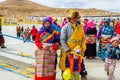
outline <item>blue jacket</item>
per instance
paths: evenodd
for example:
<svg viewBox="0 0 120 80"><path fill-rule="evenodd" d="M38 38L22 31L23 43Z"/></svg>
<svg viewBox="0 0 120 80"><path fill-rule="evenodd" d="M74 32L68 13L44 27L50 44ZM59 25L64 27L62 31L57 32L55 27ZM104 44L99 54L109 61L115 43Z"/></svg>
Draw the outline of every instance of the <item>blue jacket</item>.
<svg viewBox="0 0 120 80"><path fill-rule="evenodd" d="M104 48L105 54L106 57L112 59L120 59L120 48L118 47L116 48L112 46L114 45L111 44L109 45Z"/></svg>

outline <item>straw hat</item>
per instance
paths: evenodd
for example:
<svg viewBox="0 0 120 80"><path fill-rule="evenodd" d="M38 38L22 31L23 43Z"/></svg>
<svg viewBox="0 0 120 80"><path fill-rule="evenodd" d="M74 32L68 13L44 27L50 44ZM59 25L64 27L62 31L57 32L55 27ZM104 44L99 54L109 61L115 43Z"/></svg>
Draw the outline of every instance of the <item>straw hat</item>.
<svg viewBox="0 0 120 80"><path fill-rule="evenodd" d="M75 11L71 13L67 18L69 19L74 18L78 18L78 20L81 16L80 17L79 12Z"/></svg>

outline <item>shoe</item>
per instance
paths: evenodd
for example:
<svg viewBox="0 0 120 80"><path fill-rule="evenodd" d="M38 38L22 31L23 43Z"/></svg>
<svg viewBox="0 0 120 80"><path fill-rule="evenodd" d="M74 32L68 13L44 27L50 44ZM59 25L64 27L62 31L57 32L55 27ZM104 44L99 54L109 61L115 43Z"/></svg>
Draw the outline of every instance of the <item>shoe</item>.
<svg viewBox="0 0 120 80"><path fill-rule="evenodd" d="M0 48L8 48L4 46L2 47Z"/></svg>
<svg viewBox="0 0 120 80"><path fill-rule="evenodd" d="M90 59L90 57L86 57L86 59Z"/></svg>
<svg viewBox="0 0 120 80"><path fill-rule="evenodd" d="M81 80L87 80L87 76L81 76Z"/></svg>
<svg viewBox="0 0 120 80"><path fill-rule="evenodd" d="M91 57L91 59L95 59L95 57Z"/></svg>
<svg viewBox="0 0 120 80"><path fill-rule="evenodd" d="M80 73L81 75L81 80L87 80L87 71L84 71Z"/></svg>
<svg viewBox="0 0 120 80"><path fill-rule="evenodd" d="M107 72L107 76L109 76L109 72Z"/></svg>

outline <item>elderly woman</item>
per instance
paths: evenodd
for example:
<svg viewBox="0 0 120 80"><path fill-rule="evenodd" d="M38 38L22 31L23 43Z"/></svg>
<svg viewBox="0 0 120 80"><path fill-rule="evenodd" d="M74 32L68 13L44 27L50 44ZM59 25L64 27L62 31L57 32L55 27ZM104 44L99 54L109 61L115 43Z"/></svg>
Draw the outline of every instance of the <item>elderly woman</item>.
<svg viewBox="0 0 120 80"><path fill-rule="evenodd" d="M99 41L98 55L98 56L102 58L102 60L105 60L105 55L103 50L103 46L104 47L110 43L110 39L114 36L115 36L115 32L113 27L111 26L110 25L110 20L106 19L105 18L104 23L103 27L102 25L100 29L97 37L100 42Z"/></svg>
<svg viewBox="0 0 120 80"><path fill-rule="evenodd" d="M60 33L52 28L51 25L52 23L49 18L45 18L43 21L43 26L39 31L35 41L36 46L39 48L36 52L35 54L36 58L36 62L35 73L35 80L56 80L56 73L55 75L56 67L57 56L56 51L58 50L60 43L59 44L60 40Z"/></svg>
<svg viewBox="0 0 120 80"><path fill-rule="evenodd" d="M94 20L90 20L87 22L87 26L85 27L87 27L85 32L86 34L86 44L87 48L85 52L85 55L87 59L94 59L96 56L96 38L97 32L94 22Z"/></svg>
<svg viewBox="0 0 120 80"><path fill-rule="evenodd" d="M76 12L72 12L70 16L68 18L69 22L62 28L61 33L60 40L62 47L61 51L60 62L59 66L62 71L63 71L67 70L65 69L69 67L69 62L68 62L71 57L72 57L71 52L76 46L80 46L82 56L84 56L84 53L86 49L86 40L84 32L83 27L82 25L78 23L79 17L80 19L79 13L75 11ZM81 72L82 78L84 77L85 79L86 72L83 60L82 61L82 70Z"/></svg>

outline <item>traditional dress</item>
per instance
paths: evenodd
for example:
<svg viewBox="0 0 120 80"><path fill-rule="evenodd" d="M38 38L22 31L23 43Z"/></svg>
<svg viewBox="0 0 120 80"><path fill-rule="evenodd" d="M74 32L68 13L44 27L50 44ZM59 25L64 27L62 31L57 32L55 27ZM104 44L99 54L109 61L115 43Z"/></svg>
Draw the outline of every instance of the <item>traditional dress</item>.
<svg viewBox="0 0 120 80"><path fill-rule="evenodd" d="M94 22L95 21L92 20L88 21L88 23L86 31L86 44L87 48L85 52L85 56L88 58L92 57L92 58L96 57L96 38L97 32L96 28L94 24Z"/></svg>
<svg viewBox="0 0 120 80"><path fill-rule="evenodd" d="M67 60L66 51L70 50L71 52L77 45L80 46L81 50L82 57L83 55L84 57L84 53L86 49L86 40L83 28L84 27L80 24L81 25L77 24L72 24L69 22L62 28L61 33L60 41L62 46L60 58L60 62L59 66L62 71L66 70L67 67L69 67L68 58ZM84 68L85 71L85 65L84 67L82 65L82 71L83 69Z"/></svg>
<svg viewBox="0 0 120 80"><path fill-rule="evenodd" d="M106 19L107 20L103 21L108 23L108 26L105 26L105 25L101 27L99 31L97 39L98 37L99 41L100 39L98 51L98 56L102 58L102 60L105 60L105 55L103 51L102 52L103 47L104 47L110 43L110 39L114 36L115 36L115 32L113 27L110 26L110 21Z"/></svg>
<svg viewBox="0 0 120 80"><path fill-rule="evenodd" d="M36 38L35 42L37 46L37 47L40 49L36 50L35 54L36 60L35 75L35 80L56 80L56 72L57 56L56 51L58 50L60 43L59 44L60 40L60 33L52 28L50 24L50 26L47 28L46 28L43 26L40 30ZM46 22L44 21L49 21L51 25L51 22L49 19L50 18L46 18L43 20L43 24ZM45 46L47 47L44 47Z"/></svg>
<svg viewBox="0 0 120 80"><path fill-rule="evenodd" d="M104 47L103 51L104 51L107 58L105 60L105 70L108 74L107 75L109 76L109 80L113 80L112 79L116 65L117 58L118 59L120 59L120 48L118 47L113 47L113 45L111 44L109 45L105 47ZM109 50L111 51L108 51Z"/></svg>
<svg viewBox="0 0 120 80"><path fill-rule="evenodd" d="M4 47L5 40L4 39L2 32L2 27L0 25L0 46L3 47Z"/></svg>

